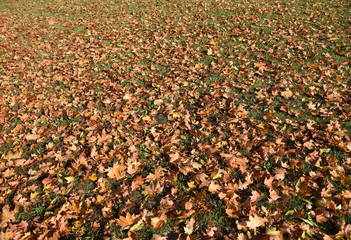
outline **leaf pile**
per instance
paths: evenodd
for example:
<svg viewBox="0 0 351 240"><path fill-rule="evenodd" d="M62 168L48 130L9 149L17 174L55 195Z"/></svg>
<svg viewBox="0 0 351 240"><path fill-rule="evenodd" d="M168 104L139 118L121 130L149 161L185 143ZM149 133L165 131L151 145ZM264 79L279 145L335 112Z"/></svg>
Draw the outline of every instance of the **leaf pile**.
<svg viewBox="0 0 351 240"><path fill-rule="evenodd" d="M188 0L126 0L10 1L0 2L0 177L1 239L98 239L107 238L152 239L348 239L351 234L351 82L350 71L351 33L348 1L256 0L252 1Z"/></svg>

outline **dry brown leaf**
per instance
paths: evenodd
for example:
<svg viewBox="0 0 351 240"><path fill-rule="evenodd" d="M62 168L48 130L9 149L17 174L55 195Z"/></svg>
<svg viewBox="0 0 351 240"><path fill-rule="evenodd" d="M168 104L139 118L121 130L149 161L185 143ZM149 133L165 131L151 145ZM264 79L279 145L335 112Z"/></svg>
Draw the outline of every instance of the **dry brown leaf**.
<svg viewBox="0 0 351 240"><path fill-rule="evenodd" d="M29 140L34 140L34 141L39 139L40 137L40 135L36 134L28 134L27 136L26 134L26 139Z"/></svg>
<svg viewBox="0 0 351 240"><path fill-rule="evenodd" d="M15 213L14 211L10 211L10 209L9 205L5 205L5 207L4 205L2 209L1 218L0 227L5 228L9 222L14 221L15 219Z"/></svg>
<svg viewBox="0 0 351 240"><path fill-rule="evenodd" d="M265 223L264 219L258 216L259 215L253 215L255 216L250 215L249 217L249 221L245 222L247 223L247 227L251 229L255 229L259 227L261 227L265 225Z"/></svg>

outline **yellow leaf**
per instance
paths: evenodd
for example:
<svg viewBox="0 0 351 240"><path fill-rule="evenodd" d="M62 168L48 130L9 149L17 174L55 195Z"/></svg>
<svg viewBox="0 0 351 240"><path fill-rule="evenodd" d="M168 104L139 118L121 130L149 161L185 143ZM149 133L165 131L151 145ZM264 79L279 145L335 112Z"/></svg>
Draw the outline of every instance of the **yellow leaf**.
<svg viewBox="0 0 351 240"><path fill-rule="evenodd" d="M212 55L213 53L212 49L210 47L207 51L207 55Z"/></svg>
<svg viewBox="0 0 351 240"><path fill-rule="evenodd" d="M133 231L131 232L136 231L137 231L141 230L144 226L143 220L139 220L139 222L132 227L131 226L130 231Z"/></svg>
<svg viewBox="0 0 351 240"><path fill-rule="evenodd" d="M144 116L142 119L145 121L147 121L151 120L149 116Z"/></svg>
<svg viewBox="0 0 351 240"><path fill-rule="evenodd" d="M189 190L193 189L193 187L194 189L196 185L194 181L192 181L188 183Z"/></svg>
<svg viewBox="0 0 351 240"><path fill-rule="evenodd" d="M132 216L129 212L127 212L126 219L128 224L130 225L134 223Z"/></svg>
<svg viewBox="0 0 351 240"><path fill-rule="evenodd" d="M335 135L341 136L339 137L344 137L346 135L345 132L341 131L337 131L336 130Z"/></svg>
<svg viewBox="0 0 351 240"><path fill-rule="evenodd" d="M44 192L49 193L51 192L52 186L53 185L49 184L44 187Z"/></svg>
<svg viewBox="0 0 351 240"><path fill-rule="evenodd" d="M210 45L217 45L217 42L213 40L210 40Z"/></svg>
<svg viewBox="0 0 351 240"><path fill-rule="evenodd" d="M126 217L122 216L118 217L120 218L116 220L118 225L122 227L123 228L125 228L129 226L134 224L135 220L135 217L128 212L127 213Z"/></svg>
<svg viewBox="0 0 351 240"><path fill-rule="evenodd" d="M10 152L5 156L3 157L4 159L9 160L18 159L22 157L22 153L20 152L18 152L14 153Z"/></svg>
<svg viewBox="0 0 351 240"><path fill-rule="evenodd" d="M72 183L74 181L74 177L72 176L68 177L65 177L65 178L67 181L67 183Z"/></svg>
<svg viewBox="0 0 351 240"><path fill-rule="evenodd" d="M98 195L97 198L96 202L99 204L102 203L103 199L104 201L104 196Z"/></svg>
<svg viewBox="0 0 351 240"><path fill-rule="evenodd" d="M270 227L272 228L269 228L266 230L266 234L272 236L279 236L280 234L280 232L275 229L277 228L273 227Z"/></svg>
<svg viewBox="0 0 351 240"><path fill-rule="evenodd" d="M193 233L194 229L195 222L194 218L192 218L188 221L187 222L187 223L185 227L184 226L184 231L187 235L191 235Z"/></svg>
<svg viewBox="0 0 351 240"><path fill-rule="evenodd" d="M173 113L173 118L179 118L181 116L177 113Z"/></svg>
<svg viewBox="0 0 351 240"><path fill-rule="evenodd" d="M195 66L195 69L200 69L201 68L201 64L197 63Z"/></svg>
<svg viewBox="0 0 351 240"><path fill-rule="evenodd" d="M95 181L98 179L95 173L93 174L89 177L90 180Z"/></svg>
<svg viewBox="0 0 351 240"><path fill-rule="evenodd" d="M31 201L34 202L36 199L39 193L37 192L33 193L31 193L30 196Z"/></svg>

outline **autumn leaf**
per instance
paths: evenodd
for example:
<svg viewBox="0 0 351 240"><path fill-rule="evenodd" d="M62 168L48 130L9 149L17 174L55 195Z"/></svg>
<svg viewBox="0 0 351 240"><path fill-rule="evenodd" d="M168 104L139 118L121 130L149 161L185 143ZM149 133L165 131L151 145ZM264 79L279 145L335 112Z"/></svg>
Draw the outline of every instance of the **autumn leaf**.
<svg viewBox="0 0 351 240"><path fill-rule="evenodd" d="M160 217L155 217L151 218L151 225L157 230L159 230L167 219L167 216L163 214L164 215L158 216Z"/></svg>
<svg viewBox="0 0 351 240"><path fill-rule="evenodd" d="M194 230L195 222L194 218L191 218L190 220L186 222L186 227L185 225L184 230L185 234L190 235L192 234Z"/></svg>
<svg viewBox="0 0 351 240"><path fill-rule="evenodd" d="M37 134L28 134L27 136L26 134L26 139L29 140L34 140L32 141L38 140L41 136Z"/></svg>
<svg viewBox="0 0 351 240"><path fill-rule="evenodd" d="M258 216L259 215L253 215L255 216L250 215L249 217L249 221L246 222L248 228L253 229L257 229L255 228L261 227L265 225L265 223L264 219Z"/></svg>
<svg viewBox="0 0 351 240"><path fill-rule="evenodd" d="M109 170L107 174L109 178L115 179L117 180L123 178L125 175L125 171L127 167L125 165L119 164L115 163L117 164L114 164L112 168Z"/></svg>
<svg viewBox="0 0 351 240"><path fill-rule="evenodd" d="M125 217L121 215L116 221L118 225L122 227L122 229L132 225L135 223L136 217L137 216L131 215L128 211Z"/></svg>
<svg viewBox="0 0 351 240"><path fill-rule="evenodd" d="M65 177L65 178L67 182L67 183L71 183L76 179L72 176L68 176L70 177Z"/></svg>
<svg viewBox="0 0 351 240"><path fill-rule="evenodd" d="M90 180L95 181L98 179L95 173L89 176L89 178Z"/></svg>
<svg viewBox="0 0 351 240"><path fill-rule="evenodd" d="M10 211L10 209L9 205L4 205L6 206L3 206L1 214L1 218L0 227L4 228L7 227L7 224L10 223L10 222L15 220L15 213L14 211Z"/></svg>
<svg viewBox="0 0 351 240"><path fill-rule="evenodd" d="M281 92L281 96L282 96L287 99L293 96L293 92L289 90L288 90Z"/></svg>
<svg viewBox="0 0 351 240"><path fill-rule="evenodd" d="M208 188L211 193L218 193L221 188L221 186L217 184L214 184L216 183L212 181L209 186Z"/></svg>
<svg viewBox="0 0 351 240"><path fill-rule="evenodd" d="M259 63L254 63L254 67L257 68L258 68L259 71L262 72L269 70L268 69L266 66L266 64L262 62L257 62Z"/></svg>

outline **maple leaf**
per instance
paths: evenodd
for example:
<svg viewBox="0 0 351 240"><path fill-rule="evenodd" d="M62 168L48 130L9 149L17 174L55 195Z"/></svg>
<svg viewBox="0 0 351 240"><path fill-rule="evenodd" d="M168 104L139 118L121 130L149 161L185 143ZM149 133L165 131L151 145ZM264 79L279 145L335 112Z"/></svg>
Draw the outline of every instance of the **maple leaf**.
<svg viewBox="0 0 351 240"><path fill-rule="evenodd" d="M136 221L137 217L133 215L131 215L128 211L125 217L124 216L120 216L119 219L116 220L117 224L122 227L122 229L127 227L128 226L133 225Z"/></svg>
<svg viewBox="0 0 351 240"><path fill-rule="evenodd" d="M246 172L248 160L246 157L238 156L234 153L229 154L223 153L220 155L225 158L226 162L234 169L235 169L239 168L242 173Z"/></svg>
<svg viewBox="0 0 351 240"><path fill-rule="evenodd" d="M309 141L304 143L303 146L309 149L310 150L312 150L314 146L313 142L312 141L312 140Z"/></svg>
<svg viewBox="0 0 351 240"><path fill-rule="evenodd" d="M253 215L255 216L250 215L249 217L249 221L245 222L247 223L247 227L251 229L255 229L257 228L265 225L265 223L264 219L258 216L259 215Z"/></svg>
<svg viewBox="0 0 351 240"><path fill-rule="evenodd" d="M124 177L125 175L125 171L127 167L125 165L121 164L115 163L112 168L108 171L108 174L107 174L110 178L118 180Z"/></svg>
<svg viewBox="0 0 351 240"><path fill-rule="evenodd" d="M1 218L0 227L4 228L4 227L8 226L7 225L10 221L14 221L15 219L15 213L14 211L10 211L10 209L9 205L5 205L2 209Z"/></svg>
<svg viewBox="0 0 351 240"><path fill-rule="evenodd" d="M201 182L200 187L207 186L211 183L207 180L209 179L208 175L204 174L206 173L201 173L197 175L196 174L196 179L197 179Z"/></svg>
<svg viewBox="0 0 351 240"><path fill-rule="evenodd" d="M281 96L282 96L287 99L293 96L293 92L291 90L288 90L281 92Z"/></svg>
<svg viewBox="0 0 351 240"><path fill-rule="evenodd" d="M274 170L274 174L275 174L274 178L277 180L283 180L285 177L286 170L283 168L278 168Z"/></svg>
<svg viewBox="0 0 351 240"><path fill-rule="evenodd" d="M140 176L135 177L131 185L132 191L133 191L139 188L144 182L145 181L143 177L139 175Z"/></svg>
<svg viewBox="0 0 351 240"><path fill-rule="evenodd" d="M156 182L158 183L153 182L148 186L145 187L145 194L149 196L153 196L160 192L162 192L164 187L162 186L161 185L159 181Z"/></svg>
<svg viewBox="0 0 351 240"><path fill-rule="evenodd" d="M154 181L160 179L163 175L164 177L164 173L163 170L161 166L159 166L155 169L155 173L153 174L149 174L146 178L147 182Z"/></svg>
<svg viewBox="0 0 351 240"><path fill-rule="evenodd" d="M129 161L128 159L128 162L127 167L128 165L127 173L131 175L135 174L138 170L140 167L141 163L139 162L133 162L131 158Z"/></svg>
<svg viewBox="0 0 351 240"><path fill-rule="evenodd" d="M14 239L15 234L9 227L8 229L7 227L6 232L0 231L0 239L3 240L10 240Z"/></svg>

